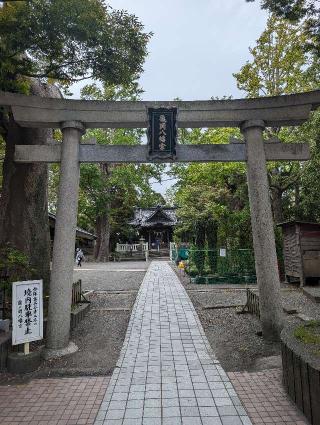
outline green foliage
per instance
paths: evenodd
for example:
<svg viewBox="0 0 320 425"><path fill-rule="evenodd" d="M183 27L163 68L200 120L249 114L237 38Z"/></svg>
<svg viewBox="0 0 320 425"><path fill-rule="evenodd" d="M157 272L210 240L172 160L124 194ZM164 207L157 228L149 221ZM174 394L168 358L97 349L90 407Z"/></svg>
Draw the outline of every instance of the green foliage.
<svg viewBox="0 0 320 425"><path fill-rule="evenodd" d="M252 56L252 61L246 63L239 72L233 74L237 81L237 87L246 92L248 97L273 96L311 90L317 88L319 81L318 75L315 68L313 67L315 59L302 48L306 40L306 36L301 25L293 24L285 20L270 16L267 22L267 26L256 42L256 45L248 50Z"/></svg>
<svg viewBox="0 0 320 425"><path fill-rule="evenodd" d="M298 186L292 191L287 194L287 198L295 196L295 203L291 206L290 213L290 217L295 217L300 220L320 222L320 206L319 197L320 177L319 168L320 170L320 111L315 111L310 120L300 128L299 133L301 140L308 141L310 145L311 153L311 160L304 164L301 168L301 177Z"/></svg>
<svg viewBox="0 0 320 425"><path fill-rule="evenodd" d="M205 245L205 224L204 222L199 220L200 221L195 221L194 227L195 241L195 250L192 250L192 259L196 267L199 274L200 275L202 275L204 270L205 260L205 253L204 249Z"/></svg>
<svg viewBox="0 0 320 425"><path fill-rule="evenodd" d="M126 241L134 236L132 229L128 224L133 215L134 206L149 207L162 202L163 198L152 190L149 181L152 178L160 180L163 165L137 164L81 164L78 221L79 225L94 232L97 218L107 214L111 225L111 238L120 238ZM137 100L141 96L142 90L135 81L127 85L120 86L105 84L101 88L94 84L88 85L83 88L81 93L82 97L88 100ZM90 139L95 138L98 145L138 145L142 142L143 131L134 129L95 129L87 131L86 138ZM50 170L49 185L49 200L50 210L54 211L57 198L58 179L59 166L52 166Z"/></svg>
<svg viewBox="0 0 320 425"><path fill-rule="evenodd" d="M271 12L276 14L278 17L285 18L293 22L303 22L305 30L308 35L309 39L305 42L304 47L310 50L313 50L318 57L320 56L320 26L319 19L320 9L318 0L261 0L261 5L263 9L267 9ZM247 0L245 1L252 2L256 0Z"/></svg>
<svg viewBox="0 0 320 425"><path fill-rule="evenodd" d="M226 256L219 256L219 249L200 249L196 246L193 246L189 253L189 262L187 272L190 276L201 275L199 276L210 275L215 275L214 278L221 278L228 279L228 283L242 283L251 281L253 284L256 281L255 270L254 254L252 249L238 249L234 250L226 249ZM215 259L213 272L211 263L210 254ZM201 267L201 272L197 264L200 263Z"/></svg>
<svg viewBox="0 0 320 425"><path fill-rule="evenodd" d="M213 163L207 164L177 165L172 167L172 174L179 180L170 194L173 203L179 205L178 215L180 223L175 233L175 239L194 241L195 236L193 223L198 220L207 221L211 219L218 223L217 239L216 244L234 250L246 248L252 249L252 244L249 203L247 189L245 163ZM318 87L318 75L314 68L315 58L302 47L307 37L300 26L272 16L268 19L266 28L250 52L253 58L234 74L239 88L245 91L249 98L263 95L272 96L314 89ZM266 138L277 137L284 143L310 142L313 158L308 164L281 162L268 163L268 169L274 218L277 223L287 218L318 216L319 206L316 194L317 185L310 183L319 181L315 171L319 166L319 153L318 144L319 123L314 112L314 119L300 128L266 128ZM186 144L228 143L231 137L242 138L238 131L229 129L188 130L184 129L179 131L179 142ZM279 232L277 241L280 248L281 238ZM212 253L212 268L214 268L214 257ZM310 186L307 190L307 182Z"/></svg>
<svg viewBox="0 0 320 425"><path fill-rule="evenodd" d="M212 274L216 273L217 269L217 245L218 227L218 223L212 218L208 218L206 222L206 235L208 251L207 250L208 261L210 269L211 274Z"/></svg>
<svg viewBox="0 0 320 425"><path fill-rule="evenodd" d="M206 256L206 252L203 248L203 250L197 249L197 246L195 246L191 249L190 254L190 260L192 264L194 264L197 271L198 275L202 276L204 274L205 262Z"/></svg>
<svg viewBox="0 0 320 425"><path fill-rule="evenodd" d="M28 0L30 1L5 2L0 12L0 90L27 92L28 88L26 77L47 78L51 81L58 81L67 88L72 82L86 78L93 78L114 84L127 84L142 71L142 64L147 53L146 48L150 35L143 32L143 27L136 17L124 11L118 11L105 4L102 0Z"/></svg>
<svg viewBox="0 0 320 425"><path fill-rule="evenodd" d="M0 289L4 289L10 293L11 293L11 283L15 281L27 280L31 278L35 272L35 270L31 268L28 258L21 252L13 248L8 244L0 248Z"/></svg>
<svg viewBox="0 0 320 425"><path fill-rule="evenodd" d="M306 52L303 46L307 38L302 25L292 23L274 16L270 16L267 23L267 27L257 41L255 47L249 49L253 59L244 65L239 72L234 74L237 81L238 88L245 91L248 97L271 96L311 90L318 88L319 84L319 74L315 65L317 60L310 52ZM313 152L312 160L307 164L283 162L276 162L268 163L269 180L274 219L277 223L289 219L301 219L311 215L312 209L307 210L307 204L304 193L312 191L313 183L308 190L301 182L309 180L309 172L317 167L317 155L314 141L318 132L318 127L312 119L309 123L297 128L266 128L266 138L275 136L283 143L309 142ZM315 212L319 210L318 206L314 205ZM311 177L316 180L315 172Z"/></svg>
<svg viewBox="0 0 320 425"><path fill-rule="evenodd" d="M0 197L1 195L2 186L3 178L3 169L2 165L4 160L5 154L5 142L2 136L0 134Z"/></svg>
<svg viewBox="0 0 320 425"><path fill-rule="evenodd" d="M209 163L207 164L194 164L173 166L171 172L178 180L171 195L173 202L179 206L177 213L179 220L179 225L175 232L175 240L194 241L194 225L195 221L207 222L211 220L218 223L217 241L220 245L234 248L245 247L251 247L251 239L250 220L246 180L246 169L244 163ZM185 130L179 135L185 143L228 143L231 137L240 137L239 131L235 129L223 129L193 130Z"/></svg>
<svg viewBox="0 0 320 425"><path fill-rule="evenodd" d="M117 234L128 241L132 236L132 229L128 226L128 222L133 215L134 206L142 203L147 204L155 195L150 186L148 179L152 178L160 179L162 167L145 164L138 165L132 164L97 165L91 164L89 165L82 165L80 185L81 190L79 214L79 224L84 217L91 219L91 228L95 218L107 212L111 225L111 234ZM104 84L102 89L93 84L85 87L80 94L86 99L111 100L138 100L143 91L135 81L134 81L127 85L120 86ZM142 130L130 129L97 129L88 132L88 137L96 137L98 144L127 145L136 145L141 143L141 139L144 134Z"/></svg>
<svg viewBox="0 0 320 425"><path fill-rule="evenodd" d="M114 100L123 101L128 100L135 101L140 100L140 97L144 90L140 87L138 81L132 80L127 83L120 85L104 82L102 89L95 83L87 85L81 89L81 97L86 100L101 100L99 101Z"/></svg>

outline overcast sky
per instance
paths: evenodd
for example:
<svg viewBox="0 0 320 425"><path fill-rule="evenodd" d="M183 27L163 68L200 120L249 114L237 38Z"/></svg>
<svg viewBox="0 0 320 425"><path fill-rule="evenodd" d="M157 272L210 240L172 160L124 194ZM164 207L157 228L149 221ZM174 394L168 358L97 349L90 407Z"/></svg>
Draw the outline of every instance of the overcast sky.
<svg viewBox="0 0 320 425"><path fill-rule="evenodd" d="M141 84L145 91L144 100L169 100L178 97L184 100L208 99L212 96L232 95L236 97L243 97L237 89L232 73L237 71L249 58L248 47L253 44L265 27L266 19L266 12L260 9L258 0L254 3L248 3L244 0L113 0L109 3L116 9L125 9L139 17L147 31L152 31L154 35L149 44L149 54L144 67L145 71L141 79Z"/></svg>
<svg viewBox="0 0 320 425"><path fill-rule="evenodd" d="M264 29L267 17L266 12L259 8L260 0L250 4L243 0L110 0L109 4L116 9L124 9L136 15L144 25L146 31L154 33L148 47L149 54L146 60L140 82L144 91L143 100L171 100L178 97L184 100L205 100L216 96L220 97L224 96L243 97L242 93L237 89L232 73L237 72L244 63L250 58L248 48L254 45L256 40ZM74 97L80 97L77 88L74 92Z"/></svg>
<svg viewBox="0 0 320 425"><path fill-rule="evenodd" d="M259 8L260 2L248 3L244 0L109 0L108 2L114 9L124 9L136 15L145 26L145 30L154 34L148 46L149 54L144 66L144 72L141 78L141 84L145 92L143 96L144 100L169 100L178 97L184 100L208 99L212 96L218 96L231 95L235 97L243 97L242 93L238 91L232 73L237 72L249 57L248 47L253 45L265 27L267 14ZM80 97L77 89L74 97Z"/></svg>

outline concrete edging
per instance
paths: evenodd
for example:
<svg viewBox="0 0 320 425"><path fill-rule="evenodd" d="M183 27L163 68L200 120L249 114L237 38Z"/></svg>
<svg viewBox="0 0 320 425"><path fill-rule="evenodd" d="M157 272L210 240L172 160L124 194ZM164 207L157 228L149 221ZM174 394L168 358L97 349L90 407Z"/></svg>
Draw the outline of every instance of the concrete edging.
<svg viewBox="0 0 320 425"><path fill-rule="evenodd" d="M32 372L36 370L40 366L41 362L41 351L37 350L29 353L30 354L25 354L21 352L9 352L7 360L7 366L8 372L15 374L23 374Z"/></svg>

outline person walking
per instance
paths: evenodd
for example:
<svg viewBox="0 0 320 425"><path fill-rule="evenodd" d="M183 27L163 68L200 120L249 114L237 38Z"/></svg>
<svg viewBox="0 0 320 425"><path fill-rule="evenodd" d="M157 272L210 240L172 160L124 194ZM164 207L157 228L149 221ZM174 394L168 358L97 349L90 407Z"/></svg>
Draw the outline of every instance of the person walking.
<svg viewBox="0 0 320 425"><path fill-rule="evenodd" d="M84 259L84 255L83 251L79 248L77 248L76 253L76 263L78 267L82 267L82 262Z"/></svg>

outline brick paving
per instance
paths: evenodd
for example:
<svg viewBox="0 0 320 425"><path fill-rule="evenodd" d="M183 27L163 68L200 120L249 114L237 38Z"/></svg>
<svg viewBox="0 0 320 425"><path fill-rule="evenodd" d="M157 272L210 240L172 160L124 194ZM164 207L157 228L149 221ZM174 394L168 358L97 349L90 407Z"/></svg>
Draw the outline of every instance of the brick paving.
<svg viewBox="0 0 320 425"><path fill-rule="evenodd" d="M274 369L260 372L233 372L228 374L231 381L239 397L247 411L254 425L270 424L285 425L307 425L308 421L299 411L287 396L285 391L282 386L281 381L282 369Z"/></svg>
<svg viewBox="0 0 320 425"><path fill-rule="evenodd" d="M139 291L129 324L125 340L116 369L113 374L95 422L95 425L219 425L248 425L252 423L246 413L228 377L214 356L194 308L183 286L167 263L154 260L150 266Z"/></svg>
<svg viewBox="0 0 320 425"><path fill-rule="evenodd" d="M0 386L0 425L7 425L89 425L93 424L110 379L109 377L79 377L75 378L62 378L36 379L26 384L18 385Z"/></svg>

